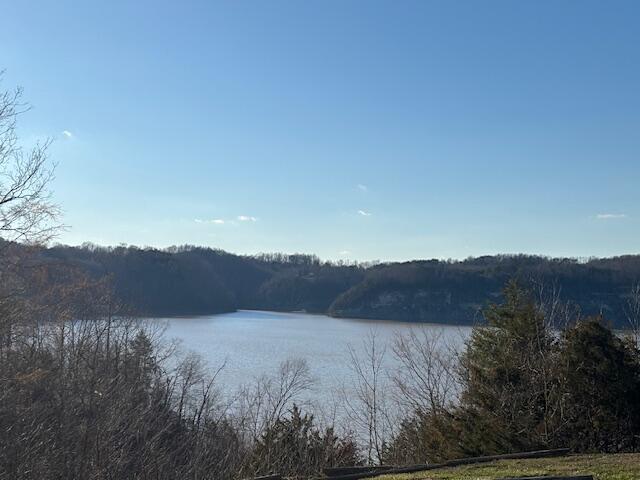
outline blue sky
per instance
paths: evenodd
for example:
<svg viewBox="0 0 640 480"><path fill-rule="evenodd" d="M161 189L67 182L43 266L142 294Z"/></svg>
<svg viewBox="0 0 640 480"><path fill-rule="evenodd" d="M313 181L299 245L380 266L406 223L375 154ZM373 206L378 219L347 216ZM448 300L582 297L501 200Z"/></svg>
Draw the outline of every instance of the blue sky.
<svg viewBox="0 0 640 480"><path fill-rule="evenodd" d="M213 246L240 253L275 251L316 253L324 258L400 260L416 258L462 258L472 255L521 252L565 256L607 256L640 251L640 2L571 1L326 1L182 2L142 1L77 2L57 1L6 2L2 7L3 27L0 31L0 67L6 70L3 87L22 85L33 109L21 118L20 133L26 144L44 136L55 138L50 157L59 164L53 188L70 227L60 242L164 246L186 243Z"/></svg>

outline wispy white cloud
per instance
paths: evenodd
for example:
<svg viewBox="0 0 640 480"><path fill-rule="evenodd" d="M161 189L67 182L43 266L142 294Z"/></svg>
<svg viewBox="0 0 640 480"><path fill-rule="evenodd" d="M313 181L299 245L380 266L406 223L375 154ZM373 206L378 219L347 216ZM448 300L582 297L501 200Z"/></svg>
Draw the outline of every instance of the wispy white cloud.
<svg viewBox="0 0 640 480"><path fill-rule="evenodd" d="M196 219L194 220L196 223L207 224L216 224L220 225L225 223L226 222L222 219L204 219L206 220L200 219Z"/></svg>
<svg viewBox="0 0 640 480"><path fill-rule="evenodd" d="M230 225L235 226L239 225L239 222L255 222L258 220L256 217L244 215L240 215L232 219L225 219L221 218L209 219L202 219L198 218L194 219L195 222L201 224Z"/></svg>
<svg viewBox="0 0 640 480"><path fill-rule="evenodd" d="M64 130L63 129L62 134L65 138L70 139L74 137L74 135L68 130Z"/></svg>
<svg viewBox="0 0 640 480"><path fill-rule="evenodd" d="M600 220L604 220L617 219L627 218L627 214L617 213L601 213L596 215L596 218Z"/></svg>
<svg viewBox="0 0 640 480"><path fill-rule="evenodd" d="M364 211L365 210L358 210L357 212L359 215L368 217L372 215L372 213Z"/></svg>
<svg viewBox="0 0 640 480"><path fill-rule="evenodd" d="M358 190L363 191L361 192L366 192L368 191L368 187L366 185L362 184L357 184L356 186Z"/></svg>
<svg viewBox="0 0 640 480"><path fill-rule="evenodd" d="M338 251L339 255L344 256L350 255L352 253L348 250L343 250L339 252Z"/></svg>

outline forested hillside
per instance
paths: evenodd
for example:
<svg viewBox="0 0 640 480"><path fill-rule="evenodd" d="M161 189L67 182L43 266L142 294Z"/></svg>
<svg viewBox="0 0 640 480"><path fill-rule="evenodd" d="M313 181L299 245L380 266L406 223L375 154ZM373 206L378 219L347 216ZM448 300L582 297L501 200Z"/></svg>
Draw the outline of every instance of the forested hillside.
<svg viewBox="0 0 640 480"><path fill-rule="evenodd" d="M190 246L174 247L164 250L123 247L110 248L89 245L82 247L58 246L44 250L40 254L48 263L55 262L76 267L96 278L110 275L116 295L137 313L147 315L183 315L227 312L242 309L302 310L312 312L327 312L336 297L363 279L365 271L361 266L342 266L321 262L316 256L273 254L250 257L234 255L220 250Z"/></svg>
<svg viewBox="0 0 640 480"><path fill-rule="evenodd" d="M364 280L339 296L331 306L330 313L335 316L374 318L392 318L400 320L452 323L472 323L480 318L477 313L490 301L500 301L501 287L510 279L517 279L535 291L543 288L548 292L552 290L564 300L575 304L584 315L601 315L622 327L626 321L626 310L631 291L640 279L640 256L630 256L584 261L563 258L557 259L527 255L501 256L479 257L456 262L432 261L418 261L396 264L380 265L367 270Z"/></svg>
<svg viewBox="0 0 640 480"><path fill-rule="evenodd" d="M640 255L583 261L522 255L487 256L459 261L430 260L370 265L348 265L321 261L318 257L309 255L266 254L257 256L241 256L214 249L190 246L174 247L162 250L132 247L102 247L88 245L81 247L56 246L39 252L46 261L77 267L94 278L110 277L116 295L137 313L147 315L183 315L227 312L239 309L263 309L327 313L334 316L426 322L469 324L479 320L478 312L490 301L500 301L502 285L513 277L536 289L542 286L559 294L562 300L572 302L586 315L600 314L618 326L625 326L627 305L633 288L640 280Z"/></svg>

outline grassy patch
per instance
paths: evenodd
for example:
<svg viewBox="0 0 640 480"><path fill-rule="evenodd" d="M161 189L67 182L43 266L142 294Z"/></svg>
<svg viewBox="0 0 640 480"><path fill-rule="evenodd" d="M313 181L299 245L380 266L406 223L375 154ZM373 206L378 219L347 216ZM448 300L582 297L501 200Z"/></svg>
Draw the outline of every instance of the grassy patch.
<svg viewBox="0 0 640 480"><path fill-rule="evenodd" d="M407 474L382 476L379 480L492 480L498 478L514 476L559 475L585 475L592 474L596 480L633 480L640 479L640 454L599 454L595 455L572 455L564 457L543 459L505 460L483 464L473 465Z"/></svg>

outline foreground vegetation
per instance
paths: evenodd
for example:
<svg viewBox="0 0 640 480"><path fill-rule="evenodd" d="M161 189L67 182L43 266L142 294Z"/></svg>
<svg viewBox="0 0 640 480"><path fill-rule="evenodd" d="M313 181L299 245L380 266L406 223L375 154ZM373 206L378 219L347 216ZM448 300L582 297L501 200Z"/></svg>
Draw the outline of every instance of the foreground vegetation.
<svg viewBox="0 0 640 480"><path fill-rule="evenodd" d="M505 477L557 475L594 475L595 480L634 480L640 478L640 454L592 454L590 455L573 455L565 457L546 459L506 460L484 464L458 467L412 474L383 476L378 478L382 480L492 480Z"/></svg>
<svg viewBox="0 0 640 480"><path fill-rule="evenodd" d="M428 350L422 357L428 367L425 371L428 379L433 369L445 372L436 380L422 384L423 393L428 392L427 403L415 402L414 413L395 434L389 448L389 459L410 463L425 463L455 458L508 452L568 447L575 452L636 452L640 446L640 354L637 336L622 338L617 336L598 318L575 320L558 332L550 328L552 317L559 313L557 303L536 304L528 293L512 282L505 288L505 303L491 306L484 313L488 326L475 328L463 351L447 364ZM450 378L451 364L457 375L456 398L446 395L436 386L444 379Z"/></svg>
<svg viewBox="0 0 640 480"><path fill-rule="evenodd" d="M317 405L295 406L307 398L312 380L303 360L289 360L272 376L249 380L239 392L227 392L217 381L217 370L211 371L194 355L183 355L163 339L156 325L126 317L105 284L77 276L73 289L50 290L40 266L28 270L29 295L6 299L0 305L0 479L59 478L209 478L232 480L277 472L296 479L318 476L325 467L364 464L408 464L437 462L462 457L568 446L575 452L637 452L640 448L640 354L635 337L618 338L600 319L579 320L565 327L559 336L548 328L549 313L514 282L507 286L504 303L493 305L485 311L487 326L477 327L462 351L450 351L426 331L397 337L391 348L399 366L394 372L381 369L386 348L370 337L364 358L352 351L353 383L347 394L328 407L343 410L346 430L311 415ZM534 472L557 469L571 471L587 467L603 458L635 460L637 456L596 457L584 456L567 460L507 463L504 471ZM502 473L503 463L466 469L429 472L424 478L473 478ZM610 470L607 463L593 472L626 474L622 467Z"/></svg>

